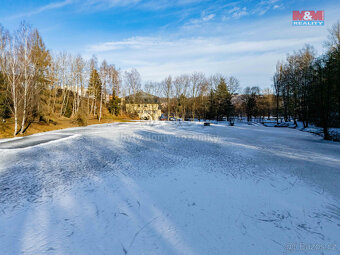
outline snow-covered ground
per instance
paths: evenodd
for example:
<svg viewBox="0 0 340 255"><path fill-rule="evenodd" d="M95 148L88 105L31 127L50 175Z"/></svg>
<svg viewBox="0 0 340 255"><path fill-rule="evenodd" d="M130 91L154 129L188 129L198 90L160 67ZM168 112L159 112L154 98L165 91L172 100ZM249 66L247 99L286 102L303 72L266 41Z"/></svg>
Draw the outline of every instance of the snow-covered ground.
<svg viewBox="0 0 340 255"><path fill-rule="evenodd" d="M292 121L286 122L280 122L278 125L275 119L269 120L271 121L265 120L263 123L264 126L269 127L282 127L293 128L298 130L315 134L324 137L324 133L323 128L317 126L309 123L308 127L304 128L303 124L301 121L297 121L296 124ZM331 140L336 141L340 141L340 128L329 128L328 131Z"/></svg>
<svg viewBox="0 0 340 255"><path fill-rule="evenodd" d="M296 130L244 125L231 127L220 124L204 127L202 123L153 122L107 124L55 131L0 143L0 254L186 254L260 254L340 254L340 143L323 141L321 137Z"/></svg>

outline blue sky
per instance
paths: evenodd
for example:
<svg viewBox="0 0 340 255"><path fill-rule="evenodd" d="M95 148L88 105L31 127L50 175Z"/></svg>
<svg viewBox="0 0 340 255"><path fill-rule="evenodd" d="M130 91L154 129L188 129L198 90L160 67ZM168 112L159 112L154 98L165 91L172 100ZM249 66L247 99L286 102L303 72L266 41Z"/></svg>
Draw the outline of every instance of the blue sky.
<svg viewBox="0 0 340 255"><path fill-rule="evenodd" d="M169 74L175 75L199 71L209 74L218 72L227 75L235 75L240 81L242 87L251 86L269 87L272 83L271 79L277 61L285 58L286 54L302 47L307 43L312 44L320 54L323 50L323 43L327 38L328 30L340 17L340 4L339 0L319 1L312 0L302 1L264 0L260 1L242 0L237 1L181 0L168 1L164 0L72 0L40 1L18 0L14 1L0 1L0 23L10 30L16 29L21 21L25 20L40 31L47 46L52 52L65 51L75 54L79 53L89 59L94 53L100 60L105 59L123 70L138 68L144 82L148 80L161 80ZM291 26L292 10L325 10L325 27L295 27Z"/></svg>

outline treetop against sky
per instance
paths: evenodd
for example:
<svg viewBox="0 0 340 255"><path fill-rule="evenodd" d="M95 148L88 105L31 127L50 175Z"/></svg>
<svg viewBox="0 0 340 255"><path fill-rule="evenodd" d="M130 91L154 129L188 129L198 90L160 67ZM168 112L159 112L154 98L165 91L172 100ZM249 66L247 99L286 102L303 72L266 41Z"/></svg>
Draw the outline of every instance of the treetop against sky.
<svg viewBox="0 0 340 255"><path fill-rule="evenodd" d="M89 59L94 53L99 60L106 59L122 69L138 68L143 80L161 80L168 74L176 75L200 70L208 74L217 72L238 77L242 86L254 86L267 87L272 84L272 78L277 60L284 59L287 53L298 49L308 43L314 46L319 54L323 52L323 42L327 39L328 29L339 18L340 4L338 0L320 1L290 1L276 0L248 1L175 0L171 1L159 0L79 0L39 1L20 0L16 1L0 1L0 23L12 30L16 29L21 21L25 20L40 31L48 48L54 51L67 51L75 54L79 53ZM292 27L292 10L325 10L325 26L311 27Z"/></svg>

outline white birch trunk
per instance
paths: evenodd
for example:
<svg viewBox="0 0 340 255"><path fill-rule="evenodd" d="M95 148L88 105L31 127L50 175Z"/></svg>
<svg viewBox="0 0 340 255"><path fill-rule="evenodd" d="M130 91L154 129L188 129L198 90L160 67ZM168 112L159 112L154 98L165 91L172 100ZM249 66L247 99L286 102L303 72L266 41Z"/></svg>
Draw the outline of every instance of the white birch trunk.
<svg viewBox="0 0 340 255"><path fill-rule="evenodd" d="M100 122L102 115L102 108L103 94L103 89L101 89L100 104L99 119Z"/></svg>

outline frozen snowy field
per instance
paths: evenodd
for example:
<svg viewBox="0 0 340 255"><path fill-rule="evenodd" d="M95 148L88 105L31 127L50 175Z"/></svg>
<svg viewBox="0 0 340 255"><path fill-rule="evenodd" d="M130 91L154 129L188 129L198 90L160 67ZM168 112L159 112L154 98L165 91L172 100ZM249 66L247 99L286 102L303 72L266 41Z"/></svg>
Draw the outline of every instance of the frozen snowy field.
<svg viewBox="0 0 340 255"><path fill-rule="evenodd" d="M221 125L206 127L201 124L154 122L108 124L46 133L25 138L0 142L0 254L87 254L91 255L104 254L252 254L340 254L340 143L328 142L317 136L291 129L254 126L241 126L229 127Z"/></svg>

